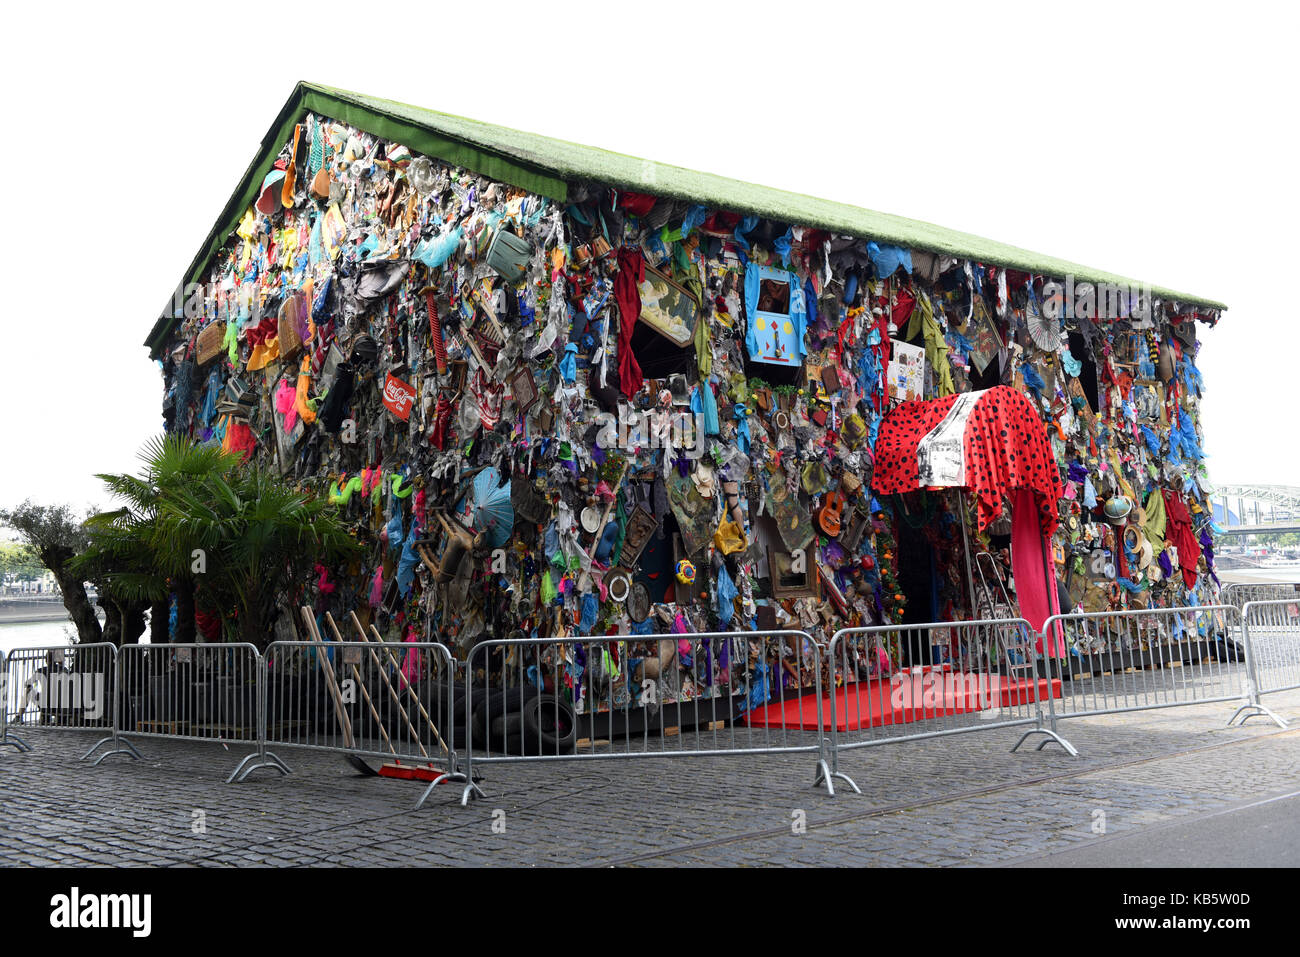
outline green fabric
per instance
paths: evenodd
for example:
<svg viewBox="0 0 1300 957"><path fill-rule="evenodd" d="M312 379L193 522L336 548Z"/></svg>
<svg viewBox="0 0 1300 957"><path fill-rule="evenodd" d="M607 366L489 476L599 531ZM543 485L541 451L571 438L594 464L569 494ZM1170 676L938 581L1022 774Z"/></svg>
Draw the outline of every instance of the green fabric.
<svg viewBox="0 0 1300 957"><path fill-rule="evenodd" d="M1143 529L1145 535L1152 545L1154 555L1158 556L1165 550L1165 535L1167 520L1165 506L1160 488L1156 487L1149 494L1145 505L1146 519Z"/></svg>
<svg viewBox="0 0 1300 957"><path fill-rule="evenodd" d="M1060 279L1072 274L1076 281L1141 286L1138 281L933 224L696 171L325 86L300 82L263 140L260 149L188 269L183 282L197 282L252 200L294 126L310 111L401 143L407 147L564 203L568 181L587 180L740 213L760 216L993 265L1009 267ZM156 357L179 318L167 314L158 319L145 342ZM1152 285L1153 296L1220 310L1228 308L1223 303Z"/></svg>
<svg viewBox="0 0 1300 957"><path fill-rule="evenodd" d="M920 332L924 335L926 356L935 376L938 398L950 395L956 391L953 383L950 363L948 358L949 348L934 315L933 306L928 296L922 291L918 295L904 338L910 341Z"/></svg>

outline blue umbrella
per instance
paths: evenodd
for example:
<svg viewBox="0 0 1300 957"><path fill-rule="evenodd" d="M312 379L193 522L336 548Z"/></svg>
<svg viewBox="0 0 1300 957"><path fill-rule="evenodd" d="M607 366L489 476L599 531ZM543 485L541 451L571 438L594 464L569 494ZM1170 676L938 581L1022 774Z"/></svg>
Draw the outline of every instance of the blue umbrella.
<svg viewBox="0 0 1300 957"><path fill-rule="evenodd" d="M511 500L511 487L508 479L503 483L496 467L488 467L474 477L471 488L470 517L474 530L486 534L491 545L499 548L510 539L514 522L514 512Z"/></svg>

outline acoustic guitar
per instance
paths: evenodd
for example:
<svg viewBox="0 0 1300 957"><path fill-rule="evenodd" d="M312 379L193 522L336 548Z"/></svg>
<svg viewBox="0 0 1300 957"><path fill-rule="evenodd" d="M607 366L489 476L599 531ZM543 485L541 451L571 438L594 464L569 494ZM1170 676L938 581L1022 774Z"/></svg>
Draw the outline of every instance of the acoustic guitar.
<svg viewBox="0 0 1300 957"><path fill-rule="evenodd" d="M818 524L824 533L831 537L839 537L842 527L842 514L847 502L842 489L837 489L833 492L828 494L823 503L817 510L815 514Z"/></svg>

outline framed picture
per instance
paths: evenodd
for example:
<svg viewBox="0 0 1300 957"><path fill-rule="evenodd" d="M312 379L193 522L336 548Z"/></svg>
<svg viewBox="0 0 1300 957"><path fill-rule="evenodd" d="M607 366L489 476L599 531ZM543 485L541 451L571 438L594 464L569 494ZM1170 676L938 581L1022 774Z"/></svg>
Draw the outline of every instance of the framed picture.
<svg viewBox="0 0 1300 957"><path fill-rule="evenodd" d="M792 317L792 297L797 294L797 276L786 270L751 264L746 270L756 270L758 279L758 296L753 315L748 317L753 335L758 347L756 352L749 356L752 361L792 366L799 361L801 347Z"/></svg>
<svg viewBox="0 0 1300 957"><path fill-rule="evenodd" d="M689 290L658 270L647 265L645 269L645 278L639 288L641 300L641 312L639 320L679 347L689 346L692 342L699 311L699 301Z"/></svg>
<svg viewBox="0 0 1300 957"><path fill-rule="evenodd" d="M527 366L521 366L511 378L511 388L518 410L522 413L526 413L538 399L539 395L532 372Z"/></svg>
<svg viewBox="0 0 1300 957"><path fill-rule="evenodd" d="M887 376L890 401L920 400L924 398L924 389L926 364L924 348L907 344L898 340L891 340L891 355Z"/></svg>
<svg viewBox="0 0 1300 957"><path fill-rule="evenodd" d="M687 555L697 555L708 545L712 537L713 506L711 500L704 499L700 494L692 478L688 476L683 477L674 469L666 479L666 487L670 509L676 518Z"/></svg>
<svg viewBox="0 0 1300 957"><path fill-rule="evenodd" d="M996 324L982 296L977 295L974 299L972 318L967 333L972 342L970 361L978 373L982 375L987 367L999 354L1003 346Z"/></svg>
<svg viewBox="0 0 1300 957"><path fill-rule="evenodd" d="M649 540L650 536L658 526L659 522L652 512L638 504L629 518L624 548L620 558L621 565L633 567Z"/></svg>
<svg viewBox="0 0 1300 957"><path fill-rule="evenodd" d="M769 466L766 493L767 512L776 522L779 535L788 549L804 548L812 539L814 534L811 515L807 507L801 505L797 496L789 493L785 474Z"/></svg>
<svg viewBox="0 0 1300 957"><path fill-rule="evenodd" d="M802 571L792 571L793 559L792 554L768 548L768 559L772 594L774 598L779 599L790 597L818 597L817 576L813 570L813 563L806 560Z"/></svg>

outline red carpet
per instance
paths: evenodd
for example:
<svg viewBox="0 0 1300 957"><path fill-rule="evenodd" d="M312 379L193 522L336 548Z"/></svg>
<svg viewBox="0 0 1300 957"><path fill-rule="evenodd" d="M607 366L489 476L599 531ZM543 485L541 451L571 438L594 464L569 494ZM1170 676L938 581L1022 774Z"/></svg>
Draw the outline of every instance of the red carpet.
<svg viewBox="0 0 1300 957"><path fill-rule="evenodd" d="M1016 680L997 675L934 671L928 669L920 674L904 673L893 678L856 682L836 689L835 722L838 730L854 730L963 714L995 707L1014 707L1033 704L1034 691L1029 680ZM818 725L818 705L822 708L824 722L829 728L831 720L830 699L809 695L759 707L743 720L752 727L816 730ZM1038 700L1046 700L1049 693L1049 681L1038 679ZM1060 698L1061 690L1059 678L1050 681L1050 696Z"/></svg>

